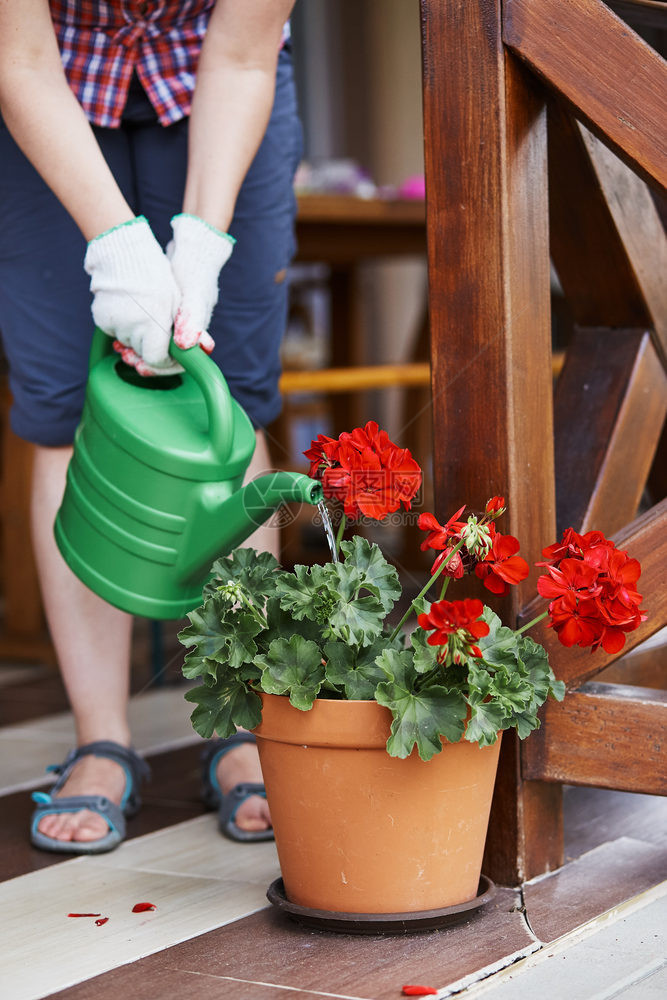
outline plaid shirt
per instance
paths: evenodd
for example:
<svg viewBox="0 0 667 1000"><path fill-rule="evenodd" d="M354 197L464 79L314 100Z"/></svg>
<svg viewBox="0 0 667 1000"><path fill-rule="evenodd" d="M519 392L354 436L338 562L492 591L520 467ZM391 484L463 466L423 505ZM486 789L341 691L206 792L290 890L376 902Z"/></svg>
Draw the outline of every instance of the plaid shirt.
<svg viewBox="0 0 667 1000"><path fill-rule="evenodd" d="M91 123L106 127L119 127L132 75L135 70L162 124L167 125L189 115L198 59L215 0L57 0L49 0L51 14L67 79Z"/></svg>

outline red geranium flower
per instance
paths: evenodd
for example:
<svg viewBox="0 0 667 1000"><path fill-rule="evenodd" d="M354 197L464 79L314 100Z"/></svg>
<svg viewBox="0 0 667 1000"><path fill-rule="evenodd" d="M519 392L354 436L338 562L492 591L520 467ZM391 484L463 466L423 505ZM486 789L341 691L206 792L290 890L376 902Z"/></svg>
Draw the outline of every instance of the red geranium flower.
<svg viewBox="0 0 667 1000"><path fill-rule="evenodd" d="M465 527L465 523L458 520L465 509L465 503L444 525L440 524L432 513L425 512L418 517L418 526L421 530L429 532L426 538L420 545L421 550L425 551L430 548L437 550L443 550L449 547L450 540L454 538L458 540L460 531Z"/></svg>
<svg viewBox="0 0 667 1000"><path fill-rule="evenodd" d="M543 555L548 558L547 573L539 578L537 587L540 594L550 600L549 610L550 624L564 645L590 646L593 652L601 646L608 653L618 652L625 644L625 634L636 629L647 616L639 607L641 596L635 588L641 571L639 562L620 550L600 532L594 531L581 535L567 528L561 541L543 550Z"/></svg>
<svg viewBox="0 0 667 1000"><path fill-rule="evenodd" d="M428 613L423 613L418 616L418 623L426 631L435 630L427 639L429 645L445 647L437 659L458 664L471 656L481 657L482 653L474 641L489 633L489 626L486 622L479 620L483 610L483 603L477 599L465 599L451 602L442 600L432 604Z"/></svg>
<svg viewBox="0 0 667 1000"><path fill-rule="evenodd" d="M537 589L541 596L551 599L560 597L569 592L586 591L588 596L594 596L599 592L596 587L598 573L596 569L579 559L569 558L562 560L558 568L554 566L549 567L548 574L540 577L537 582Z"/></svg>
<svg viewBox="0 0 667 1000"><path fill-rule="evenodd" d="M614 549L613 543L605 538L602 532L596 531L590 531L583 535L577 533L571 528L567 528L563 533L561 541L544 548L542 554L546 561L535 565L556 565L564 558L572 557L581 558L589 551L600 546Z"/></svg>
<svg viewBox="0 0 667 1000"><path fill-rule="evenodd" d="M380 453L380 458L384 467L389 474L392 490L396 499L403 503L405 509L410 510L412 500L418 492L422 479L421 468L412 456L408 449L401 449L390 443L390 447L384 448Z"/></svg>
<svg viewBox="0 0 667 1000"><path fill-rule="evenodd" d="M485 509L486 513L499 513L505 510L505 498L500 496L496 496L491 498L487 501Z"/></svg>
<svg viewBox="0 0 667 1000"><path fill-rule="evenodd" d="M338 465L325 470L322 482L326 496L338 500L343 504L346 517L355 519L363 514L375 519L379 520L398 508L399 502L393 497L388 489L388 481L378 456L369 447L361 454L347 443L342 443L339 448Z"/></svg>
<svg viewBox="0 0 667 1000"><path fill-rule="evenodd" d="M322 481L325 496L343 503L345 516L353 520L365 515L375 520L381 520L399 507L401 503L408 509L421 484L421 470L407 449L401 449L390 440L386 432L373 421L369 421L364 428L356 428L351 432L343 432L337 440L320 435L304 454L311 462L310 476Z"/></svg>
<svg viewBox="0 0 667 1000"><path fill-rule="evenodd" d="M322 474L326 468L332 466L337 460L340 445L338 441L325 435L319 434L316 440L312 441L310 449L304 452L304 456L310 460L311 464L309 475L312 479L322 479Z"/></svg>
<svg viewBox="0 0 667 1000"><path fill-rule="evenodd" d="M438 571L442 563L447 560L445 567L442 571L442 575L455 579L461 579L465 573L466 568L460 551L456 552L452 555L452 547L448 547L438 554L432 565L430 572L432 576Z"/></svg>
<svg viewBox="0 0 667 1000"><path fill-rule="evenodd" d="M574 591L568 591L550 605L549 613L552 626L555 630L561 643L568 647L579 645L583 647L597 643L601 640L604 630L599 620L597 605L590 599L579 600Z"/></svg>
<svg viewBox="0 0 667 1000"><path fill-rule="evenodd" d="M509 592L509 585L517 584L526 578L529 573L529 567L526 561L521 557L516 555L521 545L516 538L510 535L503 535L496 532L493 536L492 548L483 561L477 564L475 568L475 573L483 582L485 587L494 594L503 595Z"/></svg>

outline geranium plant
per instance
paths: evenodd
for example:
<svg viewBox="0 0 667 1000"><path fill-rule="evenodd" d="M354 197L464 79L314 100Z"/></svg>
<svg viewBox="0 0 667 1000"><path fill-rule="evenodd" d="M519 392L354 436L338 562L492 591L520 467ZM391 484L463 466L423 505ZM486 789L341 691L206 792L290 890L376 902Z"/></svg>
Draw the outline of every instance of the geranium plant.
<svg viewBox="0 0 667 1000"><path fill-rule="evenodd" d="M380 522L402 505L408 510L421 484L421 470L407 449L398 448L373 421L364 426L334 439L320 435L305 454L311 462L310 475L322 482L324 493L341 512L331 563L284 570L270 554L242 548L215 562L201 607L189 614L191 625L179 634L180 641L191 650L185 658L184 675L203 681L185 696L197 705L191 718L195 729L204 737L229 735L239 726L252 730L261 721L260 691L288 697L294 707L307 712L317 698L374 700L391 710L392 722L387 748L390 755L405 758L416 748L423 761L442 750L441 736L452 743L464 739L484 747L495 742L499 732L513 727L522 739L539 726L538 709L550 695L561 701L566 690L550 668L545 650L525 633L546 615L562 643L617 651L644 617L636 588L641 566L597 531L581 535L568 528L561 541L544 548L538 590L550 602L547 611L520 629L510 629L479 599L447 600L449 583L473 571L492 594L502 595L528 575L528 563L518 555L519 541L498 531L495 524L505 511L503 497L492 497L481 514L461 508L443 525L430 513L421 513L417 524L426 533L421 548L437 552L429 580L396 626L387 621L402 592L398 574L377 545L356 533L345 539L348 524L363 517ZM418 623L408 636L403 627L410 616Z"/></svg>

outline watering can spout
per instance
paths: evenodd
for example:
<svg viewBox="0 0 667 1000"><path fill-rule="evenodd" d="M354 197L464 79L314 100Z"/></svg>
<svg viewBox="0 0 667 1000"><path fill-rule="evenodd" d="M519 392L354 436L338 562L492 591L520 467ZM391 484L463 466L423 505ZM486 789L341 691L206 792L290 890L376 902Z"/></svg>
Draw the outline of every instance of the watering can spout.
<svg viewBox="0 0 667 1000"><path fill-rule="evenodd" d="M283 471L276 471L256 478L223 500L214 483L199 496L196 518L196 534L183 545L178 567L179 576L183 582L207 572L215 559L227 554L243 542L284 504L305 503L316 505L323 499L322 484L302 474Z"/></svg>

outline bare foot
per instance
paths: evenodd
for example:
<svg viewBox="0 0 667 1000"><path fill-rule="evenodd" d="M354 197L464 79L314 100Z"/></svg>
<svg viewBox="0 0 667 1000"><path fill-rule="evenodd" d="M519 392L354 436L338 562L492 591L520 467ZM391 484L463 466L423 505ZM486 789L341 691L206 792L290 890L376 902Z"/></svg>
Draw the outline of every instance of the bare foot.
<svg viewBox="0 0 667 1000"><path fill-rule="evenodd" d="M87 755L77 762L65 784L58 793L54 801L61 797L92 794L104 796L119 805L125 790L126 776L124 769L114 761L104 758ZM46 814L38 825L38 831L54 840L88 842L100 839L108 834L109 826L102 816L89 810L83 810L75 813L56 813Z"/></svg>
<svg viewBox="0 0 667 1000"><path fill-rule="evenodd" d="M227 794L236 784L249 782L262 783L263 779L256 747L249 743L242 743L226 752L217 765L216 776L222 792ZM234 821L240 829L247 831L255 831L266 830L272 826L267 801L261 796L253 795L242 803L235 814Z"/></svg>

